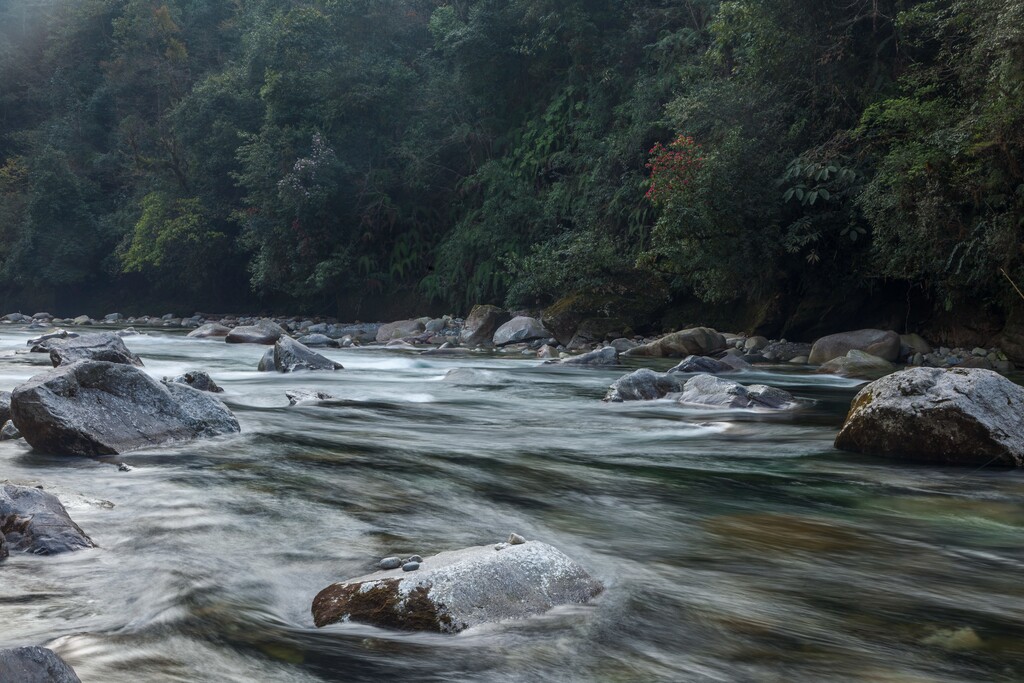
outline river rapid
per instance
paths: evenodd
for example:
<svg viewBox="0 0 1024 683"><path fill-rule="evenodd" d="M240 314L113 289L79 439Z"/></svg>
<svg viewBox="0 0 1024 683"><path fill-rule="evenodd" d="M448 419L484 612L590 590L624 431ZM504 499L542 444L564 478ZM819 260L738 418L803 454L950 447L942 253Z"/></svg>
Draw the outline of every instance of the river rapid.
<svg viewBox="0 0 1024 683"><path fill-rule="evenodd" d="M284 375L254 371L266 347L187 339L182 335L157 332L124 340L155 378L203 368L226 390L220 395L242 423L239 435L126 454L107 460L34 454L23 441L0 443L0 480L41 485L57 495L100 548L51 557L14 554L0 566L0 648L37 644L55 649L87 683L158 681L574 681L931 682L1024 680L1024 477L1017 471L914 466L838 452L831 444L859 383L782 366L737 377L785 388L803 400L801 409L781 414L686 409L667 401L605 405L600 398L625 369L543 368L538 360L503 355L428 356L380 348L325 350L345 371ZM504 540L511 531L558 546L604 583L607 591L589 605L557 608L543 617L473 629L456 636L396 633L352 623L315 629L309 607L315 594L330 583L368 573L381 556L433 553ZM0 332L0 389L9 389L50 366L46 355L25 353L29 332ZM328 406L289 406L284 391L293 388L320 389L342 398ZM446 380L451 369L472 368Z"/></svg>

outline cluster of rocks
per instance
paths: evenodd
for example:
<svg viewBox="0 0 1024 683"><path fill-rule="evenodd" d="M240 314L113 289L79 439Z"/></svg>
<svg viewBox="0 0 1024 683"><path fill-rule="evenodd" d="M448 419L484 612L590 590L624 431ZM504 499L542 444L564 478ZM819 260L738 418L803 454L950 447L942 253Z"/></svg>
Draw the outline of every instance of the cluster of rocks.
<svg viewBox="0 0 1024 683"><path fill-rule="evenodd" d="M644 400L670 399L682 405L704 408L767 410L782 410L795 407L799 404L792 395L780 389L759 384L746 385L710 374L702 369L704 358L691 356L664 374L645 368L639 369L622 377L611 385L604 399L607 402L618 402ZM737 369L723 363L717 370L721 372L733 372Z"/></svg>

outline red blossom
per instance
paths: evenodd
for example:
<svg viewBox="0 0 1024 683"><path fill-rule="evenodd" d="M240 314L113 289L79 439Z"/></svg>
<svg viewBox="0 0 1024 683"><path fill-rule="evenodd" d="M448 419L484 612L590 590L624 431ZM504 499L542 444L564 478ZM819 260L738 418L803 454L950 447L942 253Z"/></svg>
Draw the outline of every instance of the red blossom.
<svg viewBox="0 0 1024 683"><path fill-rule="evenodd" d="M666 147L657 141L649 151L649 160L646 166L651 171L649 188L644 196L656 204L665 204L684 193L690 185L705 159L701 145L697 144L693 137L680 135Z"/></svg>

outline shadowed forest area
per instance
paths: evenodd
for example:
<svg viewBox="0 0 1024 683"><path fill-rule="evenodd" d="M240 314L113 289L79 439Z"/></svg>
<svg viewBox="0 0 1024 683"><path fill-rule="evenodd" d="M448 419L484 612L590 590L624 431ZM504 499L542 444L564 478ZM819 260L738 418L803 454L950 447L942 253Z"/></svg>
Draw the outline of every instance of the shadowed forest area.
<svg viewBox="0 0 1024 683"><path fill-rule="evenodd" d="M291 311L365 319L467 309L476 302L535 309L566 301L656 331L690 322L808 337L859 321L966 343L1000 334L1010 353L1024 338L1023 303L1009 280L1024 284L1024 3L1017 0L731 0L319 0L0 0L0 300L8 307L77 315L84 307Z"/></svg>

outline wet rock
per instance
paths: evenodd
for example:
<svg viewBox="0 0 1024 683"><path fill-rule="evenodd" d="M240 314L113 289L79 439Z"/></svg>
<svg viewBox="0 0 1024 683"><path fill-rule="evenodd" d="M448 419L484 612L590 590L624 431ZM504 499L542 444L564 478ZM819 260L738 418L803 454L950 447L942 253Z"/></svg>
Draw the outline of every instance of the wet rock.
<svg viewBox="0 0 1024 683"><path fill-rule="evenodd" d="M275 354L275 348L269 348L262 356L257 365L257 371L262 372L271 372L275 370L274 360Z"/></svg>
<svg viewBox="0 0 1024 683"><path fill-rule="evenodd" d="M724 336L711 328L699 327L675 332L649 343L636 347L625 352L625 356L660 357L684 357L692 355L703 356L726 350L726 341Z"/></svg>
<svg viewBox="0 0 1024 683"><path fill-rule="evenodd" d="M884 359L855 349L849 351L847 355L829 360L822 364L816 371L820 373L834 374L847 377L874 379L895 371L895 365Z"/></svg>
<svg viewBox="0 0 1024 683"><path fill-rule="evenodd" d="M516 533L511 533L507 541L508 545L520 545L526 543L526 539L522 536Z"/></svg>
<svg viewBox="0 0 1024 683"><path fill-rule="evenodd" d="M284 335L276 343L274 347L274 367L277 372L286 373L297 371L310 371L327 370L332 371L344 368L343 366L309 349L302 344Z"/></svg>
<svg viewBox="0 0 1024 683"><path fill-rule="evenodd" d="M228 409L210 394L177 383L161 384L134 366L100 361L80 361L34 377L13 391L11 406L12 418L27 441L34 449L48 453L91 456L113 454L161 444L239 432L238 422Z"/></svg>
<svg viewBox="0 0 1024 683"><path fill-rule="evenodd" d="M704 356L694 356L690 355L677 365L669 370L668 373L699 373L714 374L734 372L735 368L728 363Z"/></svg>
<svg viewBox="0 0 1024 683"><path fill-rule="evenodd" d="M74 523L57 497L38 488L5 484L0 486L0 532L5 538L9 551L43 555L51 555L93 547L93 543L78 525Z"/></svg>
<svg viewBox="0 0 1024 683"><path fill-rule="evenodd" d="M44 342L54 339L65 339L71 337L76 337L81 336L77 333L73 333L63 329L58 330L30 339L26 344L31 347L31 352L48 352L49 348L36 348Z"/></svg>
<svg viewBox="0 0 1024 683"><path fill-rule="evenodd" d="M538 319L525 316L518 316L503 324L496 330L493 336L493 343L497 346L503 346L507 344L531 341L537 339L546 339L551 336Z"/></svg>
<svg viewBox="0 0 1024 683"><path fill-rule="evenodd" d="M22 438L20 431L15 426L12 420L8 419L0 430L0 441L15 440Z"/></svg>
<svg viewBox="0 0 1024 683"><path fill-rule="evenodd" d="M406 320L398 321L381 325L377 331L375 341L379 343L385 343L394 340L417 336L425 330L425 321L422 319Z"/></svg>
<svg viewBox="0 0 1024 683"><path fill-rule="evenodd" d="M118 472L129 472L134 471L132 467L126 463L118 463Z"/></svg>
<svg viewBox="0 0 1024 683"><path fill-rule="evenodd" d="M855 331L844 332L826 336L815 341L808 356L809 363L819 365L836 358L844 356L851 350L862 351L890 362L897 360L899 354L901 342L898 334L892 331L873 329L864 329Z"/></svg>
<svg viewBox="0 0 1024 683"><path fill-rule="evenodd" d="M681 392L683 385L683 380L673 374L659 373L644 367L622 377L614 382L603 400L607 402L618 402L640 400L653 400L662 398L671 393Z"/></svg>
<svg viewBox="0 0 1024 683"><path fill-rule="evenodd" d="M460 335L460 342L465 346L476 346L492 340L495 333L499 327L511 319L510 314L497 306L489 305L475 305L465 320Z"/></svg>
<svg viewBox="0 0 1024 683"><path fill-rule="evenodd" d="M790 408L796 405L794 397L783 390L763 385L754 385L746 386L711 375L701 374L690 378L685 384L681 394L677 399L680 404L718 408L766 409L776 410Z"/></svg>
<svg viewBox="0 0 1024 683"><path fill-rule="evenodd" d="M569 357L556 361L546 361L546 364L553 364L573 366L614 366L619 365L619 354L614 348L609 346L579 355Z"/></svg>
<svg viewBox="0 0 1024 683"><path fill-rule="evenodd" d="M319 593L313 601L312 612L316 626L321 627L341 621L350 621L403 630L456 633L473 626L540 614L559 604L587 602L603 589L583 568L552 546L536 541L529 541L497 552L492 544L441 553L428 559L418 571L409 573L394 570L376 573L329 586Z"/></svg>
<svg viewBox="0 0 1024 683"><path fill-rule="evenodd" d="M292 389L285 392L291 406L302 404L310 404L338 398L328 393L321 391L297 389Z"/></svg>
<svg viewBox="0 0 1024 683"><path fill-rule="evenodd" d="M1024 466L1024 388L990 370L958 368L948 370L922 367L909 369L889 375L864 387L854 399L844 424L835 441L837 449L895 458L947 464L969 465Z"/></svg>
<svg viewBox="0 0 1024 683"><path fill-rule="evenodd" d="M550 345L546 344L539 348L536 354L538 358L543 359L558 359L558 351Z"/></svg>
<svg viewBox="0 0 1024 683"><path fill-rule="evenodd" d="M0 681L12 683L82 683L71 667L54 652L46 648L32 646L0 650Z"/></svg>
<svg viewBox="0 0 1024 683"><path fill-rule="evenodd" d="M415 561L410 561L402 565L402 571L407 572L418 570L420 567L420 563Z"/></svg>
<svg viewBox="0 0 1024 683"><path fill-rule="evenodd" d="M225 337L226 343L246 343L268 345L275 344L282 336L286 336L285 330L278 324L270 320L264 319L253 325L239 326L232 329Z"/></svg>
<svg viewBox="0 0 1024 683"><path fill-rule="evenodd" d="M308 334L297 339L298 342L308 347L325 347L336 348L340 347L339 341L324 334Z"/></svg>
<svg viewBox="0 0 1024 683"><path fill-rule="evenodd" d="M221 393L225 391L214 382L207 372L200 370L193 370L171 378L166 377L162 379L164 383L174 383L186 385L198 390L214 393Z"/></svg>
<svg viewBox="0 0 1024 683"><path fill-rule="evenodd" d="M408 563L412 562L421 563L423 562L423 558L418 555L413 555L403 560L403 563Z"/></svg>
<svg viewBox="0 0 1024 683"><path fill-rule="evenodd" d="M218 323L206 323L188 333L187 338L216 338L225 337L231 332L231 328Z"/></svg>
<svg viewBox="0 0 1024 683"><path fill-rule="evenodd" d="M381 560L378 564L379 569L387 571L388 570L396 569L402 566L402 560L397 557L388 557Z"/></svg>
<svg viewBox="0 0 1024 683"><path fill-rule="evenodd" d="M72 338L60 339L52 339L42 343L48 351L52 364L56 367L70 364L82 360L102 361L140 366L144 365L140 358L129 350L119 336L111 332L87 334Z"/></svg>

